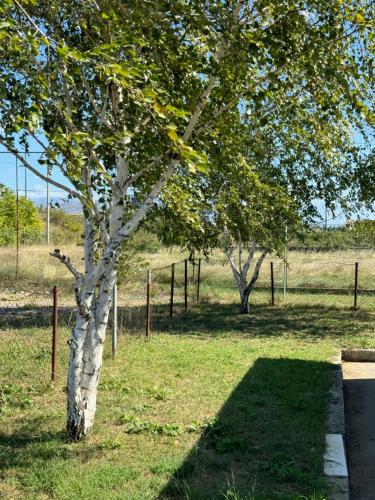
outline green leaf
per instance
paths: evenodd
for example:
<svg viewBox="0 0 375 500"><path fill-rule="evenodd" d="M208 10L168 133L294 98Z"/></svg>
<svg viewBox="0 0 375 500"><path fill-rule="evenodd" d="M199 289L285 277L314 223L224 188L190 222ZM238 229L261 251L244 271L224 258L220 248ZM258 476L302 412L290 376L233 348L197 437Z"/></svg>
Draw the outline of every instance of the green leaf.
<svg viewBox="0 0 375 500"><path fill-rule="evenodd" d="M354 22L358 24L364 24L366 21L362 14L358 13L357 13L354 18Z"/></svg>
<svg viewBox="0 0 375 500"><path fill-rule="evenodd" d="M177 134L175 129L169 129L167 132L167 134L172 141L177 142L179 138L178 134Z"/></svg>

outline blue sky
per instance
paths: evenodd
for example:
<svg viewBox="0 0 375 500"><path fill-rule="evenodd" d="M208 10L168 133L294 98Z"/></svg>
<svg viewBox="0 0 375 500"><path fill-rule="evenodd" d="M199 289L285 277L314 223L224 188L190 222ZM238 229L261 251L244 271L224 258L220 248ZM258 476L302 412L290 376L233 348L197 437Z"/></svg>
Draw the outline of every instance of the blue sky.
<svg viewBox="0 0 375 500"><path fill-rule="evenodd" d="M0 183L4 184L15 191L16 187L16 158L10 153L5 153L5 149L0 146ZM27 197L39 204L45 205L47 192L46 183L31 172L27 170L26 175L26 181ZM334 217L328 212L328 226L340 225L345 223L346 218L341 212L339 208ZM30 153L27 160L42 173L46 174L46 166L38 164L40 153ZM49 191L50 195L51 202L66 198L65 192L50 185ZM19 164L19 191L22 197L25 191L25 168ZM53 179L65 185L69 185L69 183L58 169L54 168L52 174ZM365 211L352 218L375 218L375 214ZM317 199L317 207L324 218L324 203ZM34 152L41 150L35 144L30 150ZM319 222L323 225L323 220Z"/></svg>
<svg viewBox="0 0 375 500"><path fill-rule="evenodd" d="M0 145L0 183L4 184L16 191L16 158L10 153L6 152L5 148ZM32 200L46 199L47 189L44 181L28 170L26 171L26 179L27 197ZM38 160L41 156L40 149L37 144L30 144L30 150L32 153L28 154L27 159L29 163L39 171L45 175L46 173L46 166L38 164ZM25 169L18 161L19 185L19 193L24 196L25 188ZM62 190L50 185L49 190L51 200L65 198L67 194ZM51 177L62 184L71 186L60 171L54 167ZM22 151L21 146L18 150Z"/></svg>

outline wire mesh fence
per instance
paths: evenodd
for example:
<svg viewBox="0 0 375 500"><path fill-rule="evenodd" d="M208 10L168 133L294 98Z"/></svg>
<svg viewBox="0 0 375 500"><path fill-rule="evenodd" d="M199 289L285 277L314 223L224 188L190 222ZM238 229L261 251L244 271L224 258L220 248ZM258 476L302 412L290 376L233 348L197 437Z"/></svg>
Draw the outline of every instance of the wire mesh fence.
<svg viewBox="0 0 375 500"><path fill-rule="evenodd" d="M286 306L298 304L342 307L375 308L375 252L370 249L358 250L345 250L325 252L295 251L288 252L286 261L273 255L266 258L263 264L254 290L249 300L253 306L274 304ZM174 319L197 305L202 309L206 304L239 303L239 294L229 265L224 254L216 251L207 259L203 258L194 260L180 259L159 267L155 265L150 269L149 306L147 300L148 269L141 269L118 279L118 332L145 332L149 312L149 327L151 331L168 328ZM51 324L53 297L52 290L55 285L58 290L58 323L62 326L73 326L76 312L72 279L68 271L55 259L49 256L47 247L31 247L21 247L16 270L14 250L9 248L0 249L0 305L2 322L10 318L21 326L27 325L44 326ZM73 246L66 251L78 268L82 265L82 247ZM271 274L271 262L273 271L273 280Z"/></svg>

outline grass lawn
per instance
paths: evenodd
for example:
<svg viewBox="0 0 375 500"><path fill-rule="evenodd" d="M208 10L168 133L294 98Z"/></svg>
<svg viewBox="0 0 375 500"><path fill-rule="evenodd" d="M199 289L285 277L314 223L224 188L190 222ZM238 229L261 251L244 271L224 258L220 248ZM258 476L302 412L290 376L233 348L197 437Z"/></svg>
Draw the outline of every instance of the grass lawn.
<svg viewBox="0 0 375 500"><path fill-rule="evenodd" d="M300 305L296 303L274 307L257 304L249 317L237 314L237 306L229 304L207 304L175 319L171 324L161 325L149 342L136 334L119 336L118 356L112 361L108 351L105 357L99 393L97 418L94 432L84 443L72 444L64 441L65 407L65 382L68 329L60 329L59 380L53 387L49 382L50 354L50 328L20 327L3 322L0 335L0 498L9 499L167 499L324 499L327 492L322 470L327 397L331 378L330 358L341 346L373 346L375 313L368 309L337 308L316 303Z"/></svg>

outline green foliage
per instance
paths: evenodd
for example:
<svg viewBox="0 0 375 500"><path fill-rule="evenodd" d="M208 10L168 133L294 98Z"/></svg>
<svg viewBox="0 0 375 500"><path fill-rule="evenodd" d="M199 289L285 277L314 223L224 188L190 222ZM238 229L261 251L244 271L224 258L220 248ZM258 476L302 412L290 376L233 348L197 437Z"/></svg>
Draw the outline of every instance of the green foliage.
<svg viewBox="0 0 375 500"><path fill-rule="evenodd" d="M306 232L303 238L298 240L292 240L289 244L290 248L302 246L304 247L320 249L344 249L350 247L375 248L375 221L371 220L360 220L347 223L344 227L321 229L314 229Z"/></svg>
<svg viewBox="0 0 375 500"><path fill-rule="evenodd" d="M28 1L21 12L13 2L3 2L0 8L1 137L2 143L12 150L18 133L26 146L33 134L42 133L48 144L44 162L56 165L59 158L63 159L63 172L79 193L88 212L93 207L93 190L104 207L110 201L114 192L110 181L116 176L120 156L128 161L132 196L123 196L127 217L135 212L165 173L171 176L170 206L187 216L197 203L190 181L185 184L179 180L218 170L216 149L226 149L225 168L238 162L238 149L242 144L242 154L266 185L270 180L287 191L307 214L312 210L311 200L318 192L330 204L347 182L341 167L352 145L355 131L368 140L373 122L371 78L373 70L372 4L371 0L305 2L302 10L294 0L279 2L204 2L166 1L161 3L108 1L97 4L55 0L51 3ZM240 166L243 183L253 182L246 169ZM82 176L89 163L91 172L89 186ZM175 170L167 170L175 161Z"/></svg>
<svg viewBox="0 0 375 500"><path fill-rule="evenodd" d="M125 415L120 418L120 424L127 424L124 432L131 434L145 433L157 435L176 436L182 432L182 430L180 426L176 424L159 424L152 422L143 421L135 416L129 415Z"/></svg>
<svg viewBox="0 0 375 500"><path fill-rule="evenodd" d="M50 208L50 241L56 244L67 243L76 243L78 244L82 243L83 223L83 215L68 214L63 209L55 208ZM46 211L44 208L43 212L43 216L46 217Z"/></svg>
<svg viewBox="0 0 375 500"><path fill-rule="evenodd" d="M0 183L0 245L10 245L15 244L17 231L17 205L16 194L9 188ZM20 196L19 201L19 217L18 221L19 227L19 242L22 244L29 244L37 241L40 235L42 224L39 218L37 208L32 201Z"/></svg>

